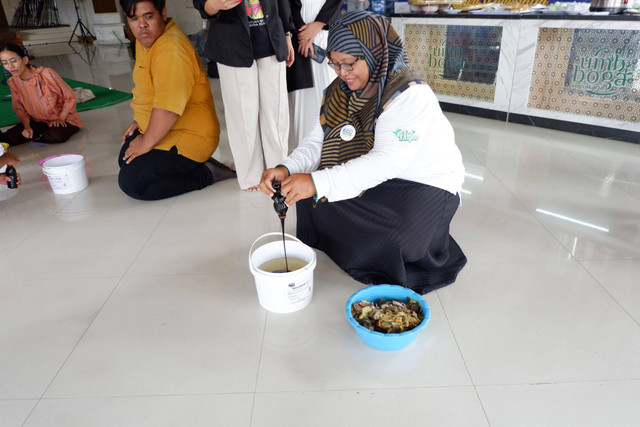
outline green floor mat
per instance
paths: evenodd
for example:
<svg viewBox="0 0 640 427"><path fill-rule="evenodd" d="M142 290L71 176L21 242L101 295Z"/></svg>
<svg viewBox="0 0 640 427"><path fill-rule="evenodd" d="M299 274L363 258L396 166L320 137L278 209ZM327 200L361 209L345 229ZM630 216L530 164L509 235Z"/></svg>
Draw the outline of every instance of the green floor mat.
<svg viewBox="0 0 640 427"><path fill-rule="evenodd" d="M132 94L91 84L70 79L65 78L63 79L71 88L80 87L90 89L94 94L97 97L84 103L77 104L77 111L82 111L101 108L119 103L132 98ZM0 127L17 124L18 120L11 107L10 88L5 84L0 84Z"/></svg>

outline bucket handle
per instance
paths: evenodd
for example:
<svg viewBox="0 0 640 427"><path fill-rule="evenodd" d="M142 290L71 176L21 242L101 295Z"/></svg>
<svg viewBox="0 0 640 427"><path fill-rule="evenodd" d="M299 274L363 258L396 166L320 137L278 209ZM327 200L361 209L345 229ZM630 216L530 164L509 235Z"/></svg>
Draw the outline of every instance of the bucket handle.
<svg viewBox="0 0 640 427"><path fill-rule="evenodd" d="M64 153L62 154L58 154L47 157L38 162L38 166L42 168L43 164L48 160L58 157L68 155L81 155L77 153Z"/></svg>
<svg viewBox="0 0 640 427"><path fill-rule="evenodd" d="M253 250L255 246L259 241L265 237L277 235L281 237L283 233L279 232L272 232L265 234L256 239L252 245L251 246L248 257L249 264L252 266L251 256L253 252ZM301 243L303 243L298 238L294 236L284 232L284 236L289 238L294 241Z"/></svg>

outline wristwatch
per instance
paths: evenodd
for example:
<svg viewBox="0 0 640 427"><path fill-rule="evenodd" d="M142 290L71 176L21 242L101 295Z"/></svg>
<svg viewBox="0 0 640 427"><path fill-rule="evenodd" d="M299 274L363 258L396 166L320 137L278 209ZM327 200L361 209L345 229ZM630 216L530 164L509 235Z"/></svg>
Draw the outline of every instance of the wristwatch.
<svg viewBox="0 0 640 427"><path fill-rule="evenodd" d="M292 33L290 32L285 32L285 36L288 37L292 37Z"/></svg>

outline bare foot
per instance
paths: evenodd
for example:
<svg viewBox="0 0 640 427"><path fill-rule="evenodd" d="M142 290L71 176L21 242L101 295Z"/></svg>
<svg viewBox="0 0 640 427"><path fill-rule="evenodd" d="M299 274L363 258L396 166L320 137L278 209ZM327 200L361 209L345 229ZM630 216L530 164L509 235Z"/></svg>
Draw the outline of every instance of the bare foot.
<svg viewBox="0 0 640 427"><path fill-rule="evenodd" d="M254 186L244 189L244 191L251 192L255 192L259 190L259 186L257 185L255 186Z"/></svg>

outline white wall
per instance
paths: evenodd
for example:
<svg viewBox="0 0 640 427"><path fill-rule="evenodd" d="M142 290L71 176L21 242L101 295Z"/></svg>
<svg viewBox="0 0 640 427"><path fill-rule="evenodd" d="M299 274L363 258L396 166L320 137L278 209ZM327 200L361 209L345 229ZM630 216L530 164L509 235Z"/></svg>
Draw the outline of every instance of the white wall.
<svg viewBox="0 0 640 427"><path fill-rule="evenodd" d="M192 0L166 0L167 12L168 16L173 18L186 35L193 34L201 30L203 21L199 13L192 5Z"/></svg>

